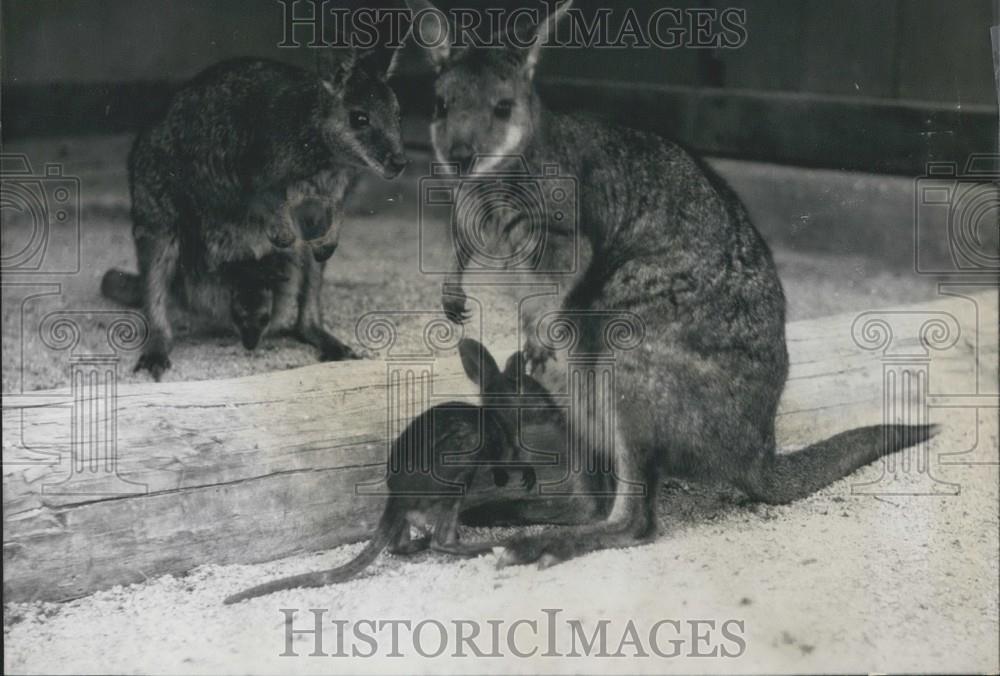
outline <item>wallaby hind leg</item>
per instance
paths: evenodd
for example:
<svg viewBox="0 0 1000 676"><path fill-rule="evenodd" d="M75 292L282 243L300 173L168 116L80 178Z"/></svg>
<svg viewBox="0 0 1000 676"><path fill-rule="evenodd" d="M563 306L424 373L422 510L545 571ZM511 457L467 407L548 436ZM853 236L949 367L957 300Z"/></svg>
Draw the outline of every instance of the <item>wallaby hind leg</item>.
<svg viewBox="0 0 1000 676"><path fill-rule="evenodd" d="M431 550L436 552L463 557L475 557L490 552L498 544L493 542L481 542L467 543L459 541L449 544L442 544L432 539L431 546Z"/></svg>
<svg viewBox="0 0 1000 676"><path fill-rule="evenodd" d="M593 551L608 548L621 548L643 543L655 533L656 490L658 483L658 467L654 451L628 440L618 428L615 437L615 473L618 480L611 513L605 520L587 525L563 527L539 535L518 537L505 544L505 550L498 561L498 567L538 562L541 568Z"/></svg>
<svg viewBox="0 0 1000 676"><path fill-rule="evenodd" d="M592 499L577 496L571 497L561 497L524 499L501 501L477 505L463 512L461 516L461 524L476 527L502 527L536 525L577 525L591 523L600 518Z"/></svg>
<svg viewBox="0 0 1000 676"><path fill-rule="evenodd" d="M471 506L461 513L461 524L478 527L520 526L541 524L548 525L575 525L590 524L606 518L611 510L612 502L610 477L594 474L577 474L572 477L573 485L566 491L560 491L569 494L546 497L537 494L526 497L496 499ZM542 484L544 492L545 484L562 480L559 472L553 475L543 469L542 477L537 477L534 467L526 466L525 474L521 477L524 490L532 490L537 482ZM567 468L561 467L561 472L565 472Z"/></svg>
<svg viewBox="0 0 1000 676"><path fill-rule="evenodd" d="M319 348L321 361L336 361L360 358L357 354L348 346L330 333L323 324L321 304L321 293L325 264L316 262L309 253L302 256L303 276L299 299L299 311L296 332L299 339Z"/></svg>
<svg viewBox="0 0 1000 676"><path fill-rule="evenodd" d="M441 510L435 525L431 547L433 551L459 556L477 556L491 550L494 543L462 543L459 538L458 531L459 515L461 508L461 500L455 500L452 505Z"/></svg>
<svg viewBox="0 0 1000 676"><path fill-rule="evenodd" d="M169 356L172 345L172 331L168 313L171 286L176 272L179 251L176 239L167 235L158 233L148 236L139 236L136 241L142 284L143 306L148 324L148 338L144 349L135 367L135 371L148 370L155 380L159 381L163 373L171 367Z"/></svg>

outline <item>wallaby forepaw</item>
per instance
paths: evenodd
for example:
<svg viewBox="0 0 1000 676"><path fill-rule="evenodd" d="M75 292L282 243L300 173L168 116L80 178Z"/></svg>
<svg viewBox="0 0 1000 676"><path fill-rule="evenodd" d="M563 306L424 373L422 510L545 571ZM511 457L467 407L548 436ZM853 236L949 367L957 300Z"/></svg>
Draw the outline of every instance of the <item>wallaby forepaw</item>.
<svg viewBox="0 0 1000 676"><path fill-rule="evenodd" d="M471 312L466 309L459 309L445 308L445 313L448 320L455 324L462 325L466 324L471 318Z"/></svg>
<svg viewBox="0 0 1000 676"><path fill-rule="evenodd" d="M522 476L521 481L523 489L530 492L535 486L537 482L537 478L535 470L531 466L522 471Z"/></svg>
<svg viewBox="0 0 1000 676"><path fill-rule="evenodd" d="M431 541L430 535L424 537L412 539L403 544L390 547L390 552L395 555L400 556L410 556L425 551L430 547Z"/></svg>
<svg viewBox="0 0 1000 676"><path fill-rule="evenodd" d="M465 324L470 320L472 315L466 304L467 298L463 291L446 290L442 296L442 307L448 319L455 324Z"/></svg>
<svg viewBox="0 0 1000 676"><path fill-rule="evenodd" d="M526 374L530 376L538 376L544 373L547 363L555 357L553 351L529 341L525 346L522 354L525 367Z"/></svg>
<svg viewBox="0 0 1000 676"><path fill-rule="evenodd" d="M142 354L132 372L139 372L146 369L156 381L160 381L163 373L171 368L171 363L169 357L164 352L148 352Z"/></svg>
<svg viewBox="0 0 1000 676"><path fill-rule="evenodd" d="M286 226L277 229L269 234L269 240L274 246L281 249L285 249L293 245L297 238L296 232L290 227Z"/></svg>
<svg viewBox="0 0 1000 676"><path fill-rule="evenodd" d="M324 243L311 246L312 253L315 261L319 263L324 262L333 256L338 247L338 243Z"/></svg>

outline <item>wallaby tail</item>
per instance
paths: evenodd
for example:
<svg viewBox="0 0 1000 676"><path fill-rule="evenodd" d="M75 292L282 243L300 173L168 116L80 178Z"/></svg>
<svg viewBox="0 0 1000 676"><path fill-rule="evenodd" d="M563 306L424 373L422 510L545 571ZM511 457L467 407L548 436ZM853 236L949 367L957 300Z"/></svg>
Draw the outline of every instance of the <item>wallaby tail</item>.
<svg viewBox="0 0 1000 676"><path fill-rule="evenodd" d="M746 483L742 486L754 499L771 504L784 504L807 496L862 467L886 455L926 441L938 432L938 425L876 425L846 431L794 453L776 456L772 465L764 471L746 478Z"/></svg>
<svg viewBox="0 0 1000 676"><path fill-rule="evenodd" d="M396 539L404 527L408 525L404 515L390 505L387 505L374 536L354 559L341 566L329 570L302 574L268 582L227 597L223 602L227 605L285 590L297 588L319 587L346 581L354 577L372 563L391 541Z"/></svg>
<svg viewBox="0 0 1000 676"><path fill-rule="evenodd" d="M103 277L101 284L101 292L103 296L128 307L140 307L142 303L142 291L140 278L137 274L125 272L117 269L109 269Z"/></svg>

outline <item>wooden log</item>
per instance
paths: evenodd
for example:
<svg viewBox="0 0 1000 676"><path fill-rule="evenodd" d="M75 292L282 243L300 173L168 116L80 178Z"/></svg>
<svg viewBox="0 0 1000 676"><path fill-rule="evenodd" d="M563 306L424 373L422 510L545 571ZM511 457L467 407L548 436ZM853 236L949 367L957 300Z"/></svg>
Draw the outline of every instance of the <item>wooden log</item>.
<svg viewBox="0 0 1000 676"><path fill-rule="evenodd" d="M4 592L8 601L70 599L104 588L169 573L182 573L199 565L258 562L362 539L372 529L383 499L369 486L383 474L387 441L414 414L429 404L456 399L475 401L475 391L454 355L434 360L388 360L327 364L224 381L122 385L113 393L110 409L100 413L105 393L86 386L98 381L84 379L76 388L3 399L4 462L3 466ZM977 425L977 411L997 407L997 301L994 293L955 292L950 298L928 304L789 324L788 333L792 369L777 422L782 449L794 448L851 428L901 416L916 423L922 415L947 425ZM885 397L886 382L902 383L901 368L922 373L924 388L899 405L900 397ZM905 487L947 492L950 488L933 478L933 466L912 474ZM391 373L402 374L411 406L393 407L398 391L387 386ZM433 390L419 390L419 373L433 369ZM877 489L897 489L898 467ZM116 464L106 449L117 447Z"/></svg>

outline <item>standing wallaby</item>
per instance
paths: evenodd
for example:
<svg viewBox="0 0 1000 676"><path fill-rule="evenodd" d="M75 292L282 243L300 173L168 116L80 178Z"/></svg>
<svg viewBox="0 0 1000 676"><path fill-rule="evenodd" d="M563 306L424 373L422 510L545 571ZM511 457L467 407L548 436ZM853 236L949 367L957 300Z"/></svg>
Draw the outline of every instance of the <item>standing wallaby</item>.
<svg viewBox="0 0 1000 676"><path fill-rule="evenodd" d="M633 545L655 534L655 498L661 472L717 477L735 483L756 500L783 504L807 495L886 454L927 439L934 432L931 426L876 426L851 430L790 455L776 455L775 417L788 370L785 336L785 299L771 254L737 197L718 177L678 146L658 136L586 118L546 111L532 83L542 47L572 2L561 2L536 29L534 42L527 48L452 47L446 18L425 0L406 0L416 15L435 70L436 112L430 130L437 159L457 163L468 173L501 170L514 161L525 163L535 177L551 166L578 181L578 223L562 223L547 210L525 215L512 202L506 212L491 202L492 221L471 205L463 211L477 218L457 223L459 230L476 228L477 241L492 243L497 258L519 248L531 219L542 220L546 256L555 259L579 254L578 274L544 279L561 285L556 308L581 322L579 353L599 353L607 349L593 315L624 311L644 322L644 343L616 355L611 442L597 450L618 481L610 499L587 498L591 509L573 508L584 524L511 540L498 564L555 563L592 550ZM567 382L561 360L538 345L534 316L527 316L524 325L531 371L548 385ZM467 314L461 284L464 260L460 260L455 275L446 282L444 302L448 316L460 320ZM586 494L607 472L580 472L576 495ZM544 259L537 270L569 269ZM524 501L523 520L533 521L530 501ZM638 495L621 487L639 487Z"/></svg>
<svg viewBox="0 0 1000 676"><path fill-rule="evenodd" d="M559 415L554 406L544 406L545 389L523 374L522 358L517 353L509 359L503 372L482 345L472 339L463 339L458 347L466 374L480 386L484 399L484 407L458 402L450 402L432 407L415 418L391 446L387 482L389 495L375 534L360 554L344 565L322 572L308 573L266 583L228 597L224 603L229 604L283 590L302 587L317 587L347 581L366 569L386 547L395 554L411 554L427 548L456 555L476 555L492 549L492 543L461 544L458 537L458 520L465 496L477 471L484 466L493 467L495 483L506 484L506 468L517 467L524 473L522 479L526 491L534 487L534 471L524 460L523 451L516 446L518 401L523 395L530 395L533 411L548 410L551 415ZM411 540L411 526L420 529L432 528L433 536Z"/></svg>
<svg viewBox="0 0 1000 676"><path fill-rule="evenodd" d="M303 341L318 346L325 361L354 357L352 351L323 327L320 300L324 263L333 251L324 234L341 214L345 192L362 168L372 170L388 179L397 176L407 164L401 143L398 101L386 83L390 70L374 52L361 54L351 50L320 50L318 74L273 61L238 59L217 64L201 73L175 93L162 119L137 137L128 159L133 222L143 302L151 333L135 370L147 369L157 380L170 365L172 334L166 306L174 278L183 277L185 286L197 286L228 263L260 259L273 252L291 248L301 236L293 225L296 193L305 191L324 203L328 220L312 240L313 260L301 259L301 287L296 332Z"/></svg>

